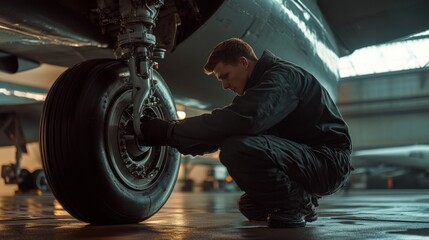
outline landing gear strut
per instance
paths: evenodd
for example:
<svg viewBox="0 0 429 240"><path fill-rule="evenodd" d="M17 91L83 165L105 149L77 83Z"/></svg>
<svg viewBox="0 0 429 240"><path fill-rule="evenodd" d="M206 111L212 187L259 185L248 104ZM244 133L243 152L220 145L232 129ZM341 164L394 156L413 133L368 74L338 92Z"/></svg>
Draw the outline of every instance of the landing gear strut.
<svg viewBox="0 0 429 240"><path fill-rule="evenodd" d="M153 73L153 63L152 58L163 58L165 50L155 48L156 42L156 37L152 33L152 28L154 27L156 18L160 8L164 2L163 0L149 0L145 1L127 0L119 0L122 21L122 27L118 35L118 47L116 51L120 58L128 61L128 66L130 70L130 76L133 86L132 96L134 108L133 109L134 123L133 127L137 137L142 138L141 134L139 120L140 112L139 112L150 93L151 85L156 84L156 80L151 82Z"/></svg>

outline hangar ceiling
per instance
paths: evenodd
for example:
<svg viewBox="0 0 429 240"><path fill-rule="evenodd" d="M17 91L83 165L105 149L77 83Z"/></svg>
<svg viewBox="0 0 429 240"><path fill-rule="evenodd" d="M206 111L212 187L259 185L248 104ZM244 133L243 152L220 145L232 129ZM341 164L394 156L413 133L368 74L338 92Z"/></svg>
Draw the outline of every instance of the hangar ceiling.
<svg viewBox="0 0 429 240"><path fill-rule="evenodd" d="M355 50L363 47L375 45L408 36L412 33L422 32L428 29L429 23L429 14L427 14L429 7L429 1L425 0L379 0L375 1L371 0L317 0L317 3L325 16L337 38L339 45L343 48L340 54L342 56L349 54Z"/></svg>

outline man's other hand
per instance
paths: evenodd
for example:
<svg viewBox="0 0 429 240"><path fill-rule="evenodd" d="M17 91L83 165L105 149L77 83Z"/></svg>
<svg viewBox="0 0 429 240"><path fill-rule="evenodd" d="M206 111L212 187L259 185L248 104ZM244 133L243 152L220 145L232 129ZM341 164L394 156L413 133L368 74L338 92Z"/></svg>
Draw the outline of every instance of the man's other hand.
<svg viewBox="0 0 429 240"><path fill-rule="evenodd" d="M153 146L166 145L167 136L169 127L172 123L169 121L151 117L146 115L141 117L140 122L141 120L141 124L140 126L143 137L141 144L148 146Z"/></svg>

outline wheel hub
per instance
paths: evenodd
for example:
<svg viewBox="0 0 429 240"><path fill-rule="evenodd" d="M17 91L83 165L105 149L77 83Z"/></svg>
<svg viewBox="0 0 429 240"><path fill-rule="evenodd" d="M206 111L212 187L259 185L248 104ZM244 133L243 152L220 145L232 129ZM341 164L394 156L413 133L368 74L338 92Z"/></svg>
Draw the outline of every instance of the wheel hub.
<svg viewBox="0 0 429 240"><path fill-rule="evenodd" d="M131 97L131 89L120 95L111 106L108 119L106 133L107 139L107 147L112 168L120 180L126 185L134 189L139 190L145 189L156 179L160 172L164 163L163 161L166 147L150 147L142 145L138 140L134 132L133 125L133 107ZM144 114L154 117L162 118L162 113L158 106L152 105L149 107L143 107Z"/></svg>

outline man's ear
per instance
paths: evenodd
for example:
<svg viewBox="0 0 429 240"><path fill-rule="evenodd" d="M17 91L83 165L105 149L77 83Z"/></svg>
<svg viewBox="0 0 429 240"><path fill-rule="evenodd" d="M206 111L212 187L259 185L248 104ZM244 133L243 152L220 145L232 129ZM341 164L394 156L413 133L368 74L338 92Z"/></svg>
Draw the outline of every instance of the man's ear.
<svg viewBox="0 0 429 240"><path fill-rule="evenodd" d="M241 55L240 60L241 65L245 67L246 69L249 65L249 63L248 59L243 56L242 57Z"/></svg>

